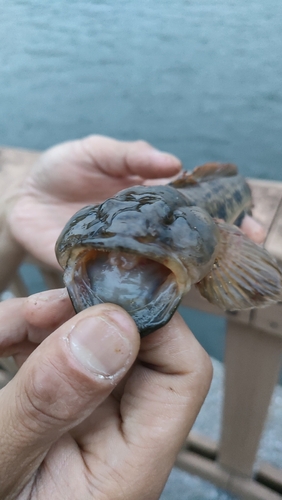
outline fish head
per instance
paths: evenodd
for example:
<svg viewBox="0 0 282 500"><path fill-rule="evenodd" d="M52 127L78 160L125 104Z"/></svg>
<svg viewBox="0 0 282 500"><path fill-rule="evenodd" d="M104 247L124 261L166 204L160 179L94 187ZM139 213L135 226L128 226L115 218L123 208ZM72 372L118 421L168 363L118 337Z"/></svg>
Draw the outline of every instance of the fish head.
<svg viewBox="0 0 282 500"><path fill-rule="evenodd" d="M56 244L56 253L58 261L64 269L64 280L76 311L79 312L87 307L101 303L110 302L120 305L133 317L142 336L147 334L167 323L180 303L182 297L190 288L192 283L199 281L206 269L210 266L217 247L217 227L207 212L197 207L188 207L186 198L174 188L169 186L137 186L122 191L100 205L85 207L74 215L62 232Z"/></svg>

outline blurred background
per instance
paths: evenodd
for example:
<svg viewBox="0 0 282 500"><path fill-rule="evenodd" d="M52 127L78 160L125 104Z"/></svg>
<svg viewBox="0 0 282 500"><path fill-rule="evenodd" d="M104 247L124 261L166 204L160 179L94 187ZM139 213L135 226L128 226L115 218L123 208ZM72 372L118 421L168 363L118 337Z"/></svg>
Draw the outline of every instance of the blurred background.
<svg viewBox="0 0 282 500"><path fill-rule="evenodd" d="M124 140L144 139L161 149L178 155L187 169L206 161L216 160L236 163L245 176L282 180L282 3L278 0L173 0L138 0L15 0L0 0L0 145L42 150L56 143L94 133L103 134ZM224 320L182 309L182 313L201 342L212 356L222 360L224 349ZM23 272L28 278L34 292L39 290L44 286L34 270L24 267ZM211 497L211 489L205 497L202 489L199 498L232 498L216 491Z"/></svg>
<svg viewBox="0 0 282 500"><path fill-rule="evenodd" d="M282 154L282 3L278 0L173 0L138 0L25 0L0 0L1 106L0 123L0 143L7 145L43 149L55 143L93 133L105 134L121 139L146 139L156 146L179 156L187 169L204 161L217 160L237 162L244 175L282 180L281 158Z"/></svg>

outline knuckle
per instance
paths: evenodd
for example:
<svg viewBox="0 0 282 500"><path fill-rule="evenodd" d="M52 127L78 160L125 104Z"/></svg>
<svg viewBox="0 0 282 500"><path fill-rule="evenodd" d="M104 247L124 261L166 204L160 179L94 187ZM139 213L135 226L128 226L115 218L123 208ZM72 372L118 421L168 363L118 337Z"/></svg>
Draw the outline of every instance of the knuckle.
<svg viewBox="0 0 282 500"><path fill-rule="evenodd" d="M52 377L52 383L50 383L49 374L49 366L47 370L43 363L40 368L40 370L35 371L29 379L28 385L26 385L20 399L22 410L28 420L32 420L34 422L44 423L64 419L67 415L62 415L60 411L58 411L58 405L57 392L54 388L54 377ZM60 384L58 380L55 387L59 388Z"/></svg>
<svg viewBox="0 0 282 500"><path fill-rule="evenodd" d="M47 426L61 426L63 422L66 424L73 420L85 402L85 394L76 390L75 383L73 386L71 379L68 374L61 373L59 369L52 363L45 361L38 367L31 372L19 396L20 412L22 416L22 422L24 426L31 427L39 432Z"/></svg>

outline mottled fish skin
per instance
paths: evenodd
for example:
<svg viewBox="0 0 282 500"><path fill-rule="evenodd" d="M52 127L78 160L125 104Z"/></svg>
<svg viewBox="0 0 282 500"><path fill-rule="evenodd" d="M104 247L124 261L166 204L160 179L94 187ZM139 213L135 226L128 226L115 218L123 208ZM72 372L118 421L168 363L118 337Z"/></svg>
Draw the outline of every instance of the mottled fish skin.
<svg viewBox="0 0 282 500"><path fill-rule="evenodd" d="M111 249L121 251L130 251L157 260L167 266L173 268L178 277L178 283L186 283L185 269L192 266L193 282L201 279L214 256L218 242L218 229L210 215L204 210L189 202L186 197L170 185L165 186L138 186L126 189L120 192L100 205L91 207L86 207L80 211L68 222L56 245L56 253L60 264L65 267L73 250L77 248L94 248L103 251Z"/></svg>
<svg viewBox="0 0 282 500"><path fill-rule="evenodd" d="M187 187L177 189L185 196L189 206L194 205L200 207L208 212L211 217L221 219L229 223L233 223L246 213L250 213L252 206L252 200L251 191L245 179L240 175L236 175L231 177L225 177L217 178L211 181L188 185Z"/></svg>
<svg viewBox="0 0 282 500"><path fill-rule="evenodd" d="M189 290L192 284L199 284L199 291L211 302L226 310L235 310L267 305L281 300L282 276L275 259L265 250L249 240L232 223L238 224L246 212L250 213L252 202L250 189L244 178L238 174L235 165L210 163L196 168L192 173L183 173L175 182L165 186L137 186L126 189L99 205L86 207L77 212L66 225L56 244L57 259L64 270L64 280L76 312L102 302L113 302L125 308L136 322L141 336L146 335L167 323L177 308L183 295ZM260 276L264 276L263 286L259 285Z"/></svg>
<svg viewBox="0 0 282 500"><path fill-rule="evenodd" d="M117 212L125 211L127 216L120 235L122 238L117 247L124 250L123 240L124 236L150 237L150 231L158 234L158 228L152 228L152 222L157 227L160 215L168 221L175 209L185 206L190 207L199 207L206 211L212 218L221 219L229 223L235 222L242 214L250 213L252 205L251 189L241 174L230 177L222 177L217 179L180 188L176 188L177 183L172 183L166 186L138 186L124 190L100 205L90 206L85 207L75 214L66 225L56 245L56 253L60 264L64 267L67 261L62 257L69 249L79 245L91 245L92 241L101 233L102 237L99 241L100 248L107 245L104 234L105 226L109 227L109 221L113 220ZM141 207L148 205L153 206L153 201L165 201L158 207L158 211L149 210L148 219L144 222L140 215ZM159 235L160 240L164 240L165 235Z"/></svg>

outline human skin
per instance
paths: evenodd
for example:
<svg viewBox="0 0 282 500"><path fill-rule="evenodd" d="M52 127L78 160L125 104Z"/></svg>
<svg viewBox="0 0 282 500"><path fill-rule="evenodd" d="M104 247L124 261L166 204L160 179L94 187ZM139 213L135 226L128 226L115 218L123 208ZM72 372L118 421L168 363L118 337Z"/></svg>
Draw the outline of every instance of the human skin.
<svg viewBox="0 0 282 500"><path fill-rule="evenodd" d="M15 174L6 172L5 185L2 189L3 193L0 214L2 233L5 229L5 238L0 235L0 241L11 241L10 245L2 251L0 246L0 256L5 254L5 268L2 280L2 286L7 280L14 263L11 258L11 250L17 249L20 259L25 251L41 262L55 268L59 268L54 251L55 243L63 227L73 214L85 205L100 203L120 190L136 184L156 184L169 182L170 177L177 175L182 167L180 160L173 155L160 151L143 141L125 142L97 135L60 144L44 152L30 169L24 168L18 171L15 180ZM264 240L264 232L260 225L247 216L243 222L242 228L256 243Z"/></svg>
<svg viewBox="0 0 282 500"><path fill-rule="evenodd" d="M100 136L91 136L81 140L64 143L47 150L34 165L19 187L17 195L12 197L7 214L7 223L13 237L24 249L44 263L59 268L54 251L55 242L65 224L74 213L85 205L100 203L122 189L140 183L146 180L173 176L178 173L181 167L181 162L174 156L167 153L162 153L143 141L123 142Z"/></svg>
<svg viewBox="0 0 282 500"><path fill-rule="evenodd" d="M140 341L135 324L125 311L114 305L105 304L87 309L75 317L66 291L56 290L23 299L16 299L0 304L0 356L13 356L21 368L16 376L0 393L0 499L53 499L153 500L159 497L179 449L194 421L208 390L211 378L211 364L208 357L178 314L164 327ZM91 136L85 139L62 144L45 152L31 169L25 168L9 182L9 171L5 172L6 179L1 210L0 258L1 286L5 286L13 269L26 252L44 264L58 268L54 253L54 244L63 226L76 210L88 204L99 203L119 190L135 184L167 182L169 177L177 175L181 167L180 161L172 155L158 151L145 142L122 142L99 136ZM247 217L246 233L256 241L263 240L263 230Z"/></svg>
<svg viewBox="0 0 282 500"><path fill-rule="evenodd" d="M13 355L21 367L16 376L0 393L0 499L51 499L152 500L159 498L180 446L190 430L208 391L212 372L209 358L178 314L164 327L141 341L133 320L118 306L107 304L92 307L68 319L72 315L71 306L65 290L53 290L23 299L13 299L0 305L0 356Z"/></svg>

